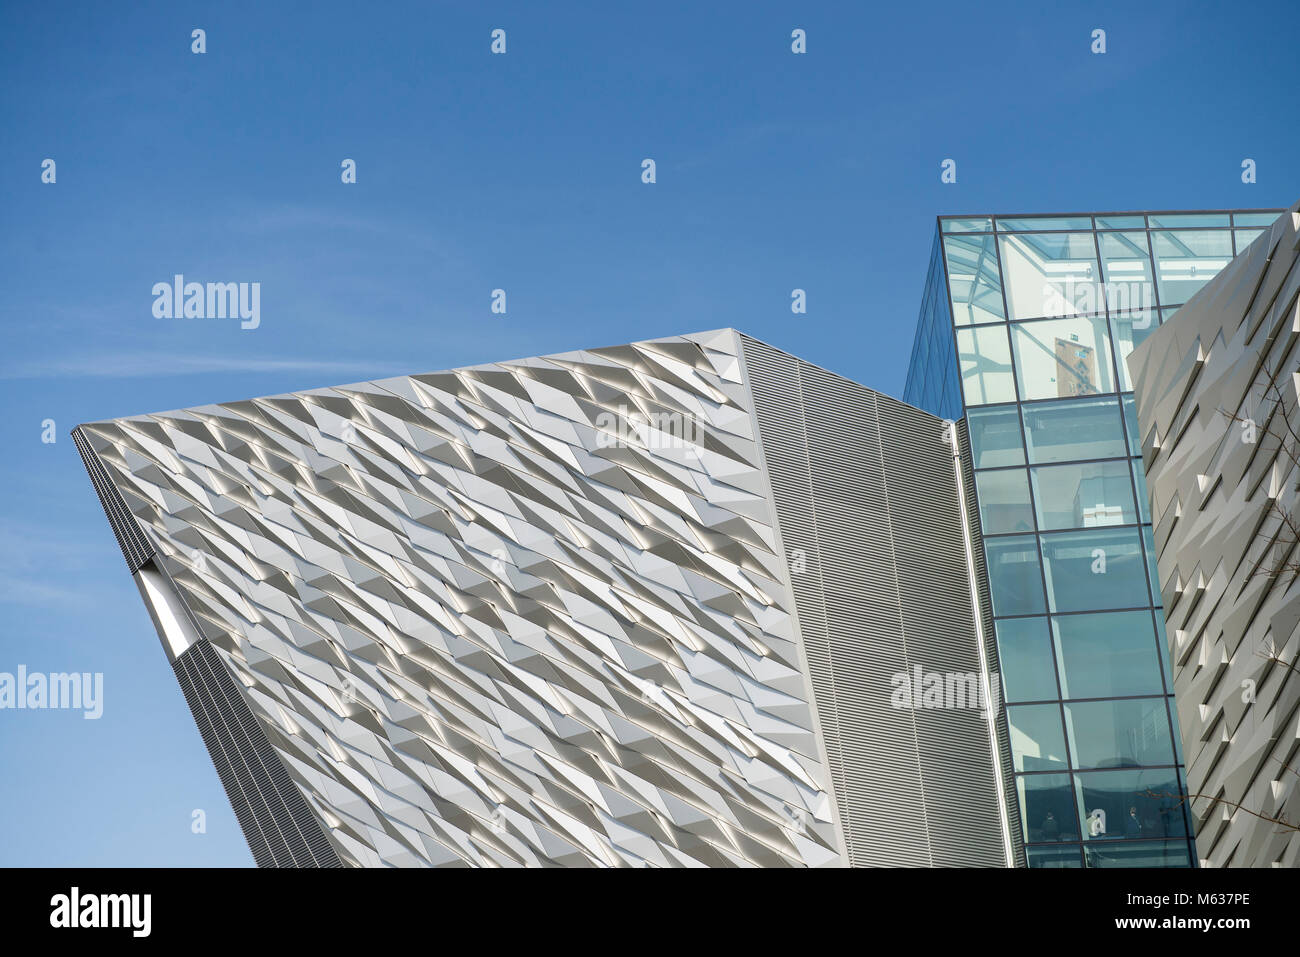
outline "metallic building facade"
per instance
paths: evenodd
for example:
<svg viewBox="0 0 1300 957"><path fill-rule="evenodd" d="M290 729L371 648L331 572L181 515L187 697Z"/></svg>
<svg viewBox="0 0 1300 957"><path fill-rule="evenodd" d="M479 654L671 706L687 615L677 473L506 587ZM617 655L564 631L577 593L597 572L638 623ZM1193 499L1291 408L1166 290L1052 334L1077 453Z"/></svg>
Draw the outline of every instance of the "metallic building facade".
<svg viewBox="0 0 1300 957"><path fill-rule="evenodd" d="M1283 215L1131 356L1128 366L1137 385L1137 416L1152 504L1160 588L1168 629L1197 847L1207 866L1300 867L1300 670L1296 670L1300 641L1300 541L1295 520L1300 513L1300 407L1300 209L1299 205Z"/></svg>
<svg viewBox="0 0 1300 957"><path fill-rule="evenodd" d="M259 865L685 866L1010 865L1019 859L1006 732L992 682L998 654L981 610L979 525L971 518L966 431L727 329L721 331L93 423L76 429L77 444ZM932 701L918 692L934 678L980 694L977 702Z"/></svg>
<svg viewBox="0 0 1300 957"><path fill-rule="evenodd" d="M1127 355L1274 222L1278 211L945 217L939 218L904 396L908 403L968 425L978 523L998 649L1023 842L1030 867L1187 866L1195 860L1185 808L1173 677L1165 647L1155 548Z"/></svg>

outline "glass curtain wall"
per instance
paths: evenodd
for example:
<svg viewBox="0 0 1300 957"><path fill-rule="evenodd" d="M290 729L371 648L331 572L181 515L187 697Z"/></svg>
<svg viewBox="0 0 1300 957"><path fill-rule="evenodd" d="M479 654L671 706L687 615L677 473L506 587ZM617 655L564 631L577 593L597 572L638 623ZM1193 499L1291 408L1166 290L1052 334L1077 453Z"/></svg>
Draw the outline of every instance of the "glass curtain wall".
<svg viewBox="0 0 1300 957"><path fill-rule="evenodd" d="M1127 357L1138 344L1271 224L1281 212L1253 212L941 218L906 390L906 400L946 418L968 417L976 478L977 508L983 534L1023 832L1030 867L1190 867L1196 858L1181 797L1185 792L1147 497ZM956 389L961 407L943 395Z"/></svg>

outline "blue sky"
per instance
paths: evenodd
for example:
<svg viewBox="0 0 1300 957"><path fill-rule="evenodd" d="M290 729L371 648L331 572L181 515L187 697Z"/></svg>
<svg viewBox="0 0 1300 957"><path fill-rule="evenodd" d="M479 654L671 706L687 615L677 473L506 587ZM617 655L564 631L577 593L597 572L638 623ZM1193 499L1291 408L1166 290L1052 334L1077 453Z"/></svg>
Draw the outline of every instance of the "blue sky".
<svg viewBox="0 0 1300 957"><path fill-rule="evenodd" d="M1287 206L1299 197L1295 3L1147 4L971 4L673 3L255 4L8 5L0 15L0 318L4 496L0 498L0 670L104 672L104 717L91 722L72 712L0 711L0 865L251 865L251 858L67 432L82 421L731 326L893 395L901 395L936 214ZM154 318L151 287L178 272L195 281L261 282L261 324ZM807 290L808 315L791 315L790 291ZM506 29L507 54L489 53L491 30ZM490 313L492 289L507 290L507 315ZM807 30L807 54L790 53L790 31ZM958 183L939 182L943 159L957 159ZM1092 29L1107 30L1107 53L1089 52ZM1244 157L1258 162L1258 183L1240 182ZM207 811L207 834L191 834L192 809ZM190 53L192 29L206 29L207 53ZM344 158L357 161L357 184L339 182ZM656 160L657 183L641 183L641 160ZM42 420L56 420L58 442L41 443ZM57 161L57 183L41 183L43 159Z"/></svg>

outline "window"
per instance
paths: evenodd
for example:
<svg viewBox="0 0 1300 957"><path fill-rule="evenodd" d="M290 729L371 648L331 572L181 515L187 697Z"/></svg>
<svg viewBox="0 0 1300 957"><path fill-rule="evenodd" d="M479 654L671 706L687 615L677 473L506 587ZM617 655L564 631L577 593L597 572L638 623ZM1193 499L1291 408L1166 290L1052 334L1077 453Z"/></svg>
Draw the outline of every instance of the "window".
<svg viewBox="0 0 1300 957"><path fill-rule="evenodd" d="M1024 459L1019 410L1014 406L970 409L967 416L975 469L1003 466L1024 465Z"/></svg>
<svg viewBox="0 0 1300 957"><path fill-rule="evenodd" d="M1043 617L1003 619L996 622L996 635L1003 680L1003 696L1005 701L1041 701L1059 698L1047 619Z"/></svg>
<svg viewBox="0 0 1300 957"><path fill-rule="evenodd" d="M1009 315L1013 320L1101 313L1105 308L1100 292L1100 275L1097 265L1095 243L1091 232L1027 234L1000 237L1000 249Z"/></svg>
<svg viewBox="0 0 1300 957"><path fill-rule="evenodd" d="M1084 772L1074 775L1082 833L1085 841L1089 843L1129 839L1182 838L1188 834L1180 799L1186 794L1173 769Z"/></svg>
<svg viewBox="0 0 1300 957"><path fill-rule="evenodd" d="M1135 611L1060 616L1051 619L1063 697L1068 698L1096 698L1164 694L1151 612Z"/></svg>
<svg viewBox="0 0 1300 957"><path fill-rule="evenodd" d="M1146 232L1099 233L1098 242L1101 254L1107 304L1110 313L1149 311L1156 309L1156 303L1148 239Z"/></svg>
<svg viewBox="0 0 1300 957"><path fill-rule="evenodd" d="M1181 305L1185 303L1233 259L1231 236L1229 230L1213 231L1152 232L1160 301L1163 306Z"/></svg>
<svg viewBox="0 0 1300 957"><path fill-rule="evenodd" d="M1028 868L1062 869L1067 868L1082 868L1081 849L1079 845L1064 845L1062 846L1031 846L1026 849Z"/></svg>
<svg viewBox="0 0 1300 957"><path fill-rule="evenodd" d="M1037 543L1032 535L988 539L985 544L992 602L995 616L1043 614L1045 609Z"/></svg>
<svg viewBox="0 0 1300 957"><path fill-rule="evenodd" d="M1136 523L1136 514L1130 468L1127 461L1109 461L1041 467L1033 469L1033 484L1038 526L1041 530L1071 529Z"/></svg>
<svg viewBox="0 0 1300 957"><path fill-rule="evenodd" d="M1022 825L1026 841L1035 843L1079 840L1078 823L1069 774L1037 774L1016 777Z"/></svg>
<svg viewBox="0 0 1300 957"><path fill-rule="evenodd" d="M1059 704L1010 705L1006 710L1015 771L1038 771L1064 769L1068 766Z"/></svg>
<svg viewBox="0 0 1300 957"><path fill-rule="evenodd" d="M1025 436L1030 464L1038 464L1107 458L1118 458L1128 456L1117 399L1111 398L1073 400L1023 406Z"/></svg>
<svg viewBox="0 0 1300 957"><path fill-rule="evenodd" d="M1030 506L1028 481L1024 469L1008 469L996 471L976 473L976 481L982 532L987 535L1012 532L1034 531L1033 513Z"/></svg>
<svg viewBox="0 0 1300 957"><path fill-rule="evenodd" d="M1004 318L1002 291L996 246L992 234L945 236L943 241L953 313L953 322L959 326L999 321Z"/></svg>
<svg viewBox="0 0 1300 957"><path fill-rule="evenodd" d="M1086 847L1087 867L1092 868L1116 867L1125 868L1152 868L1191 867L1187 841L1166 841L1162 842L1123 842L1111 844L1090 843Z"/></svg>
<svg viewBox="0 0 1300 957"><path fill-rule="evenodd" d="M980 405L1012 401L1016 398L1006 326L1000 325L957 329L957 345L965 400L968 405Z"/></svg>
<svg viewBox="0 0 1300 957"><path fill-rule="evenodd" d="M1165 701L1163 697L1065 703L1065 712L1069 743L1075 766L1081 768L1103 768L1151 765L1172 765L1174 761L1171 731Z"/></svg>
<svg viewBox="0 0 1300 957"><path fill-rule="evenodd" d="M1158 310L1153 310L1117 315L1112 314L1111 320L1112 336L1118 354L1117 361L1120 391L1132 391L1134 387L1127 362L1129 356L1159 325Z"/></svg>
<svg viewBox="0 0 1300 957"><path fill-rule="evenodd" d="M1021 400L1070 398L1116 392L1112 368L1111 349L1106 320L1103 316L1019 323L1011 328Z"/></svg>
<svg viewBox="0 0 1300 957"><path fill-rule="evenodd" d="M1050 611L1067 612L1130 608L1149 604L1142 550L1137 528L1060 532L1042 535L1043 568L1046 581Z"/></svg>

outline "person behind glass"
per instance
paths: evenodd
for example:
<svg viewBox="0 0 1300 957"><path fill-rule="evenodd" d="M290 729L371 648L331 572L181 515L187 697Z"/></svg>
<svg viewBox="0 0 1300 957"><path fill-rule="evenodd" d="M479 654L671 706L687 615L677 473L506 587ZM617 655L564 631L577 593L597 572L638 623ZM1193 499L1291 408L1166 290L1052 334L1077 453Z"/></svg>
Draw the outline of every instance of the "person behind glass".
<svg viewBox="0 0 1300 957"><path fill-rule="evenodd" d="M1049 810L1041 826L1042 838L1045 841L1055 841L1059 839L1060 830L1059 823L1055 817L1053 811Z"/></svg>
<svg viewBox="0 0 1300 957"><path fill-rule="evenodd" d="M1126 821L1126 830L1125 832L1127 837L1141 837L1142 829L1141 823L1137 816L1136 807L1131 806Z"/></svg>

